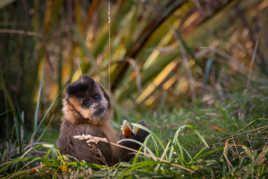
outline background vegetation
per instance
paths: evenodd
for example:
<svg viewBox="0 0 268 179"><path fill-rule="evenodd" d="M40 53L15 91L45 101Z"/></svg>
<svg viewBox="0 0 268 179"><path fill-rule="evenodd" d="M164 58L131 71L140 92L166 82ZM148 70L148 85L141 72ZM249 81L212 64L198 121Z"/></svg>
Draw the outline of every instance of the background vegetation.
<svg viewBox="0 0 268 179"><path fill-rule="evenodd" d="M1 120L0 131L0 177L25 177L30 175L44 177L84 176L99 177L199 177L216 178L225 177L264 178L268 176L267 169L268 137L267 132L268 102L267 98L268 72L268 2L264 0L141 0L74 1L70 0L0 0L0 53L2 58L0 62L0 116ZM144 120L148 123L151 133L137 158L129 163L121 163L113 167L108 167L82 162L68 162L55 148L61 116L61 100L64 94L65 86L80 77L81 73L90 75L102 83L112 96L115 112L113 126L119 129L123 118L133 122Z"/></svg>

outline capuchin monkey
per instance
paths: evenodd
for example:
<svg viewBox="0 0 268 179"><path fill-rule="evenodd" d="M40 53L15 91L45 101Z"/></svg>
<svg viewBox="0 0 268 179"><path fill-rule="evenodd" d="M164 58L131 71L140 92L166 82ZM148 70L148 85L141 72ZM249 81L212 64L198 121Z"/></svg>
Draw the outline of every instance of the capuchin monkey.
<svg viewBox="0 0 268 179"><path fill-rule="evenodd" d="M110 142L115 143L122 139L133 139L142 143L149 133L142 129L138 129L137 132L131 132L129 136L124 136L122 131L120 134L113 129L110 123L113 116L113 111L109 97L100 83L85 75L83 75L76 81L71 84L67 87L65 97L63 100L63 119L60 130L60 135L57 142L57 145L61 153L73 156L79 160L84 160L91 163L103 164L111 166L118 162L123 161L127 162L133 158L135 154L131 151L117 146L111 145ZM78 135L90 135L92 136L106 138L109 142L91 142L89 143L85 140L79 140L73 137ZM140 146L139 144L131 141L123 141L118 144L132 149L139 150ZM139 124L145 125L143 121Z"/></svg>

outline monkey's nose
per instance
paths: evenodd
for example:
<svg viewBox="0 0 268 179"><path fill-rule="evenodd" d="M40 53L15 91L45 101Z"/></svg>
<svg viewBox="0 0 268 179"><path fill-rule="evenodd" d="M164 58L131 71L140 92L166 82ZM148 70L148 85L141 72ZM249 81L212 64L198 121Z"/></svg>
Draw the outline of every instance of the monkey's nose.
<svg viewBox="0 0 268 179"><path fill-rule="evenodd" d="M104 107L99 107L94 113L93 115L95 116L99 116L104 113L105 109Z"/></svg>

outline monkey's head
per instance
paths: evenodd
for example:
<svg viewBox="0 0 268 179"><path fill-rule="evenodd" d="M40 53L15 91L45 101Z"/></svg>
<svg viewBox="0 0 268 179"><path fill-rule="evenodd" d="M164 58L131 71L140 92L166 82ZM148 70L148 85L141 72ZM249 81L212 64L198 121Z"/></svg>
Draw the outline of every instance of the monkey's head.
<svg viewBox="0 0 268 179"><path fill-rule="evenodd" d="M91 78L83 74L79 79L68 86L66 90L66 95L63 101L63 108L64 118L70 122L74 124L83 124L87 123L93 125L101 125L105 123L105 121L110 119L112 115L112 110L110 101L109 97L100 84Z"/></svg>

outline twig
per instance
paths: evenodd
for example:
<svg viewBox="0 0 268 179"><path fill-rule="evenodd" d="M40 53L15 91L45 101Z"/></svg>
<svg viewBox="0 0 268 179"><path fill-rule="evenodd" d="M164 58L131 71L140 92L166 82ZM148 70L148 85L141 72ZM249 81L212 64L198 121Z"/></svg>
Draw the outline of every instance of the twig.
<svg viewBox="0 0 268 179"><path fill-rule="evenodd" d="M178 41L182 56L182 61L184 66L185 66L187 74L190 84L191 96L193 101L197 100L196 99L196 95L194 87L194 81L192 71L191 72L189 61L186 53L186 49L183 43L181 38L179 37L177 33L180 33L173 30L173 33L176 40Z"/></svg>
<svg viewBox="0 0 268 179"><path fill-rule="evenodd" d="M139 68L137 64L134 59L130 58L128 58L126 59L133 68L135 70L136 76L136 81L137 87L140 93L142 91L141 82L141 77Z"/></svg>
<svg viewBox="0 0 268 179"><path fill-rule="evenodd" d="M83 140L87 140L87 141L96 143L96 144L101 141L102 142L108 143L114 146L128 150L136 153L139 154L143 155L147 157L152 158L152 156L143 152L127 147L119 144L115 143L109 141L105 138L98 137L90 135L77 135L72 137L76 138L74 139ZM191 173L194 173L194 170L192 170L178 164L171 163L168 161L160 158L154 157L156 160L161 162L169 164L177 168L185 170Z"/></svg>
<svg viewBox="0 0 268 179"><path fill-rule="evenodd" d="M257 53L259 43L258 39L255 44L255 46L251 60L249 68L249 73L247 83L247 89L248 89L250 82L252 74L252 67L255 61Z"/></svg>
<svg viewBox="0 0 268 179"><path fill-rule="evenodd" d="M227 154L228 153L229 141L232 139L230 138L226 140L225 143L224 150L223 154L226 161L228 165L232 170L233 168L233 166L229 160Z"/></svg>
<svg viewBox="0 0 268 179"><path fill-rule="evenodd" d="M0 33L14 34L23 35L29 36L33 36L41 38L42 36L39 34L35 32L27 31L20 30L10 29L0 29Z"/></svg>
<svg viewBox="0 0 268 179"><path fill-rule="evenodd" d="M128 59L113 61L115 62L110 62L107 64L108 65L100 69L101 71L106 69L110 67L111 66L121 63L128 62L133 68L136 74L136 83L137 87L140 92L142 91L141 80L141 75L138 64L137 63L135 60L136 59L130 58L126 58Z"/></svg>

